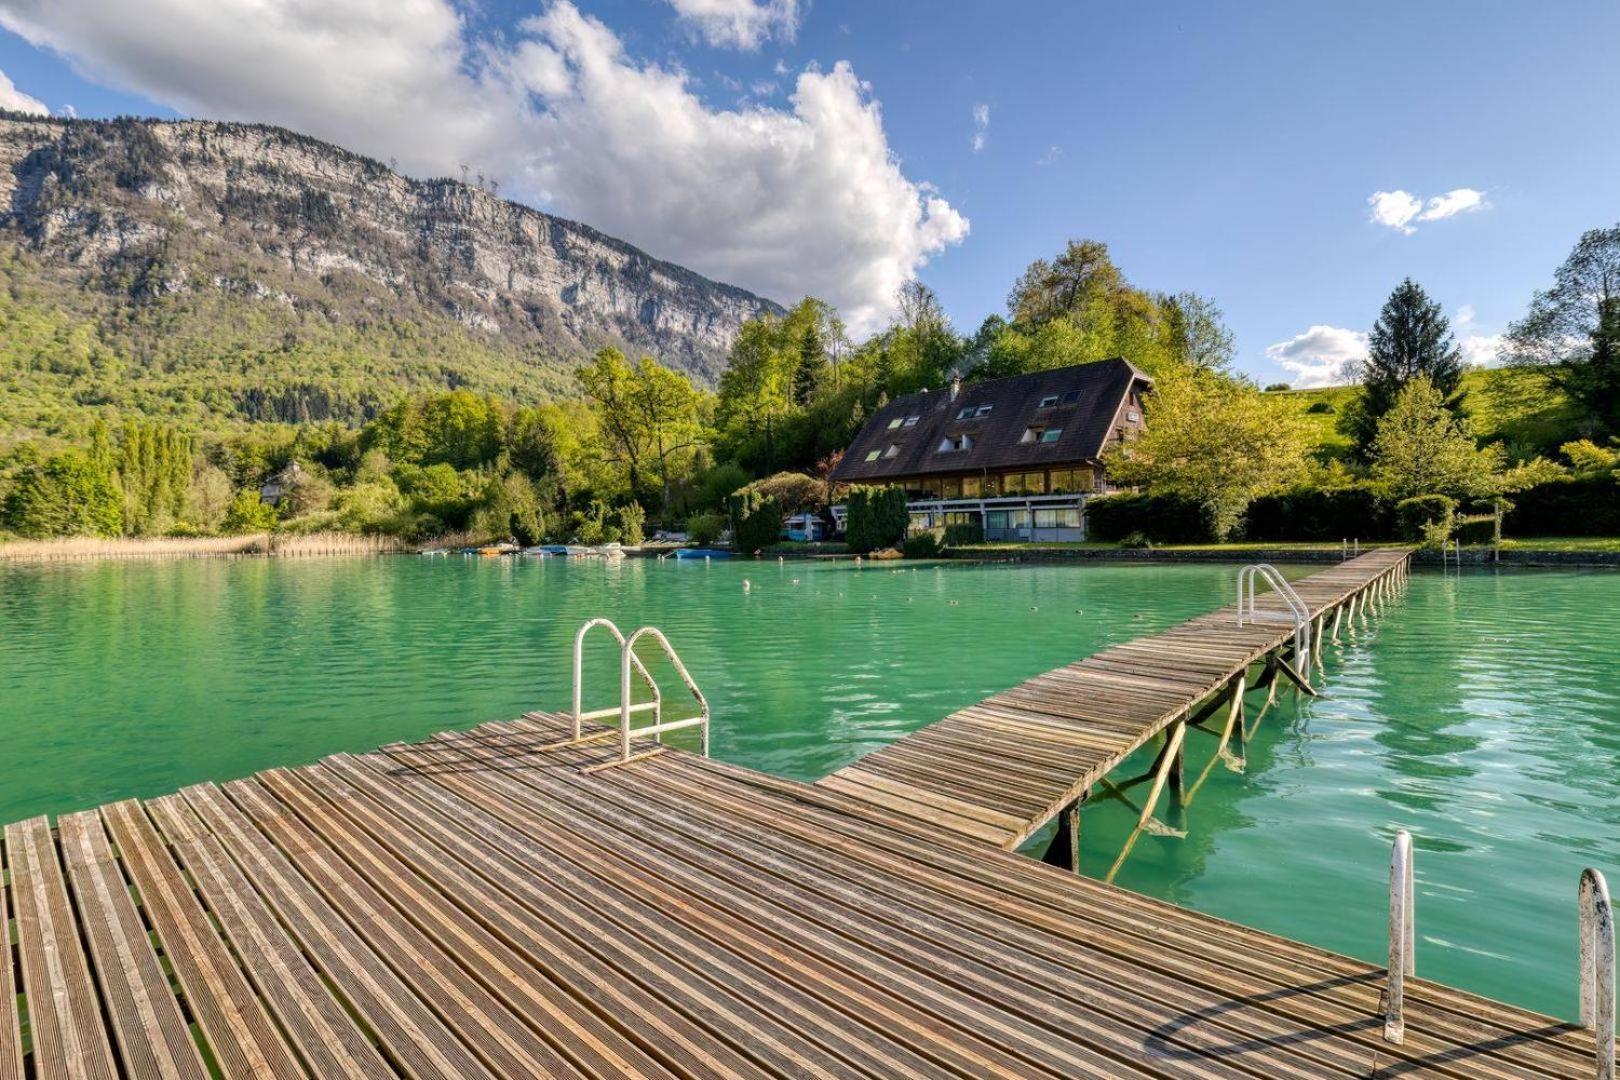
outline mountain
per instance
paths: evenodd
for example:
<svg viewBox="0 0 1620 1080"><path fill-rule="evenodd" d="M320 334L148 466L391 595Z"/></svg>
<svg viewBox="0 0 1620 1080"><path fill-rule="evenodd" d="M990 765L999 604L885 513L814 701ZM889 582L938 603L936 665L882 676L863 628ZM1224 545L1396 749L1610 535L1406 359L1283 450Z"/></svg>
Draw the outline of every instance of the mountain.
<svg viewBox="0 0 1620 1080"><path fill-rule="evenodd" d="M571 368L603 343L650 354L706 383L716 380L739 324L779 305L649 255L594 229L499 198L492 183L409 179L376 161L277 127L205 121L61 120L0 113L0 431L69 429L90 413L133 412L207 426L257 421L364 420L404 391L463 387L529 402L572 392Z"/></svg>

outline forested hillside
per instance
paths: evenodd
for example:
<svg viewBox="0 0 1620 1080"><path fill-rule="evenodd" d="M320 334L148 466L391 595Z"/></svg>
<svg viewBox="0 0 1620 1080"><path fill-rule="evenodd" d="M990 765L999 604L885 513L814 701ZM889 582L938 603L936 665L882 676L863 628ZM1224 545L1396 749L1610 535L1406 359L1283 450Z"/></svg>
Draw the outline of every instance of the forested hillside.
<svg viewBox="0 0 1620 1080"><path fill-rule="evenodd" d="M278 128L209 122L81 121L0 114L0 437L8 441L43 432L81 440L93 419L155 418L218 431L260 421L361 423L411 392L465 388L526 404L575 391L571 370L600 346L616 344L651 355L706 384L715 381L738 328L747 318L781 310L768 301L657 259L591 229L501 199L491 179L413 181L383 164Z"/></svg>

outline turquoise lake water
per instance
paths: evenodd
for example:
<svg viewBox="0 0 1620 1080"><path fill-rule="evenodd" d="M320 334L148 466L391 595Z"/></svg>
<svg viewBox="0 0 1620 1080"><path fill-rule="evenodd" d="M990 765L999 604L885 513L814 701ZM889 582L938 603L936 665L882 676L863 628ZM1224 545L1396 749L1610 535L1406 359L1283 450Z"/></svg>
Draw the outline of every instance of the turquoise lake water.
<svg viewBox="0 0 1620 1080"><path fill-rule="evenodd" d="M1037 673L1232 601L1235 567L1185 565L976 566L558 561L399 557L366 559L208 560L0 566L0 821L82 808L496 719L532 708L567 708L573 631L592 614L664 629L711 700L715 757L810 781L954 710ZM1216 764L1185 816L1186 839L1144 836L1118 873L1118 884L1379 963L1385 946L1386 870L1392 830L1407 827L1417 842L1418 973L1566 1018L1575 1012L1575 883L1583 865L1620 872L1620 574L1597 571L1418 572L1405 595L1371 629L1328 649L1322 698L1302 705L1289 693L1265 716L1242 775ZM1104 875L1133 823L1129 809L1110 801L1085 811L1083 870ZM613 658L604 637L591 652L591 706L611 704ZM1203 737L1189 743L1190 779L1204 766L1209 750Z"/></svg>

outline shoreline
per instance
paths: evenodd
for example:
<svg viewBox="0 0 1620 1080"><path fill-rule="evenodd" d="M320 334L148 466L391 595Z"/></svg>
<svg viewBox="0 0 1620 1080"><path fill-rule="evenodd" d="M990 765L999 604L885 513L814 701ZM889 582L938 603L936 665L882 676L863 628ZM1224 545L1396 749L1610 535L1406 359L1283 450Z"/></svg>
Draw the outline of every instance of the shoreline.
<svg viewBox="0 0 1620 1080"><path fill-rule="evenodd" d="M268 557L309 557L327 555L361 555L407 553L416 548L391 537L374 537L337 533L289 535L257 533L223 537L109 539L81 537L36 541L23 540L0 544L0 562L75 562L101 560Z"/></svg>

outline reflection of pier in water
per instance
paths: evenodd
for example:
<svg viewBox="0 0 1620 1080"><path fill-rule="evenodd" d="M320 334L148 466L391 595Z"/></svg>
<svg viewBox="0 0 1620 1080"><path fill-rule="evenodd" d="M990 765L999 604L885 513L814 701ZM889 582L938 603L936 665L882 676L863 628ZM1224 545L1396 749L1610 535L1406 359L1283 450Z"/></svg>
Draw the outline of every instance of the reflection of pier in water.
<svg viewBox="0 0 1620 1080"><path fill-rule="evenodd" d="M533 714L427 740L62 817L54 834L43 817L5 829L6 911L15 918L16 954L0 953L0 1077L205 1077L209 1060L228 1076L969 1076L1230 1077L1335 1076L1545 1077L1593 1074L1593 1037L1575 1026L1418 980L1405 981L1405 1042L1383 1041L1383 969L1179 908L1028 860L926 808L780 779L673 749L627 756L613 729L588 726L576 742L571 715ZM1273 642L1278 624L1244 628L1274 673L1310 674ZM1211 730L1241 748L1230 705L1209 712ZM1375 582L1386 596L1405 566L1399 552ZM1183 706L1178 724L1203 723L1197 707ZM1348 610L1349 592L1312 610Z"/></svg>

